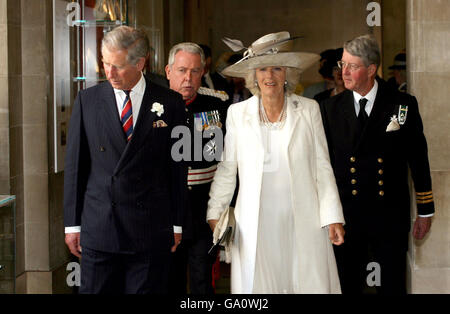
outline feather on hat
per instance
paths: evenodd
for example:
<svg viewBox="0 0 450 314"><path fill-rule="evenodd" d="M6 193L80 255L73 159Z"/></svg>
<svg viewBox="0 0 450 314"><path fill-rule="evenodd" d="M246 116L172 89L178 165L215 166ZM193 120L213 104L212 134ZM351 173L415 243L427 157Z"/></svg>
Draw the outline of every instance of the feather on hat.
<svg viewBox="0 0 450 314"><path fill-rule="evenodd" d="M244 56L241 60L229 66L222 71L222 74L233 77L246 77L249 70L269 66L274 66L293 67L303 71L315 63L320 59L319 55L314 53L298 52L291 52L292 48L292 41L298 37L291 38L289 32L283 31L284 32L271 33L264 36L253 42L248 49L239 40L227 38L223 39L224 43L228 46L235 52L245 49Z"/></svg>

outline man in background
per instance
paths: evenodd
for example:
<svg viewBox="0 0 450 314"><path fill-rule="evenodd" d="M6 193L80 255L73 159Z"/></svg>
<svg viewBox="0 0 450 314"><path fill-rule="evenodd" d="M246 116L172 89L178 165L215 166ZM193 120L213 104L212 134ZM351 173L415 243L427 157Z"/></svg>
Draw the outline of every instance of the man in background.
<svg viewBox="0 0 450 314"><path fill-rule="evenodd" d="M221 155L226 117L227 104L224 100L228 98L226 94L201 87L201 82L206 63L203 51L196 43L180 43L170 49L166 74L171 89L182 95L187 115L187 124L190 130L191 148L190 160L188 164L188 178L186 183L188 190L188 209L183 230L183 240L180 246L174 254L174 264L171 282L171 292L177 294L187 294L187 274L189 269L190 294L212 294L212 266L216 258L207 253L213 244L212 232L206 221L206 213L210 187ZM196 139L201 139L200 152L196 143Z"/></svg>
<svg viewBox="0 0 450 314"><path fill-rule="evenodd" d="M408 248L408 234L410 230L410 199L408 179L408 168L410 169L416 193L417 215L412 232L415 239L423 239L430 229L434 206L426 141L416 98L408 94L389 88L384 81L376 79L377 70L380 64L380 51L376 39L370 35L365 35L346 42L342 58L339 62L346 90L334 97L325 100L320 104L325 131L327 137L331 161L334 171L344 212L346 235L345 244L334 248L343 294L359 294L366 290L369 282L375 285L377 291L382 294L406 294L406 255ZM368 275L375 267L378 271L372 281L368 280Z"/></svg>

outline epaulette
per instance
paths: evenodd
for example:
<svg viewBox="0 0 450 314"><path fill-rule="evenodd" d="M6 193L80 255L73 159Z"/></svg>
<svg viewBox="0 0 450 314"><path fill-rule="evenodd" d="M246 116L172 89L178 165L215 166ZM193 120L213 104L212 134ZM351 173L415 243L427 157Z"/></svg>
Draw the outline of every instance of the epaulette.
<svg viewBox="0 0 450 314"><path fill-rule="evenodd" d="M203 95L212 96L220 99L223 101L225 101L229 99L229 97L227 93L223 91L210 89L211 88L201 87L200 87L197 92L198 93Z"/></svg>

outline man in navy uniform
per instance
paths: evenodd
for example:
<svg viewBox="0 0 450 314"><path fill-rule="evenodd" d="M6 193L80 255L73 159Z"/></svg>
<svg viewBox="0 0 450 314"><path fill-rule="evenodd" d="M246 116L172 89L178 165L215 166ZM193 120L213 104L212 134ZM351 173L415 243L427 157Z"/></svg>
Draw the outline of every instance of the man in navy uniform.
<svg viewBox="0 0 450 314"><path fill-rule="evenodd" d="M67 245L74 256L81 257L81 280L80 293L142 294L153 293L167 293L171 255L181 240L181 233L176 229L182 227L186 203L186 179L187 171L185 163L175 161L171 156L171 148L176 139L171 138L171 129L185 124L184 104L179 94L150 82L142 73L149 49L149 42L145 33L127 26L120 26L105 35L102 44L102 55L105 72L108 81L79 92L74 105L69 128L64 177L64 221Z"/></svg>
<svg viewBox="0 0 450 314"><path fill-rule="evenodd" d="M378 292L384 294L406 294L406 254L408 247L408 234L410 230L410 199L408 179L408 166L410 170L415 187L418 214L413 227L413 236L417 239L423 239L430 229L434 208L426 140L424 135L422 122L415 97L390 88L381 80L375 78L380 62L380 51L374 36L364 35L345 43L342 59L338 63L341 68L345 86L348 90L321 103L322 116L328 143L331 160L340 194L346 222L346 239L343 245L335 248L336 259L343 293L360 293L367 288L367 277L373 269L381 270L373 279Z"/></svg>
<svg viewBox="0 0 450 314"><path fill-rule="evenodd" d="M210 187L213 179L222 150L226 113L228 105L226 93L200 87L205 65L205 57L203 51L196 43L182 43L174 46L170 51L166 73L171 89L181 94L185 103L185 109L187 113L187 124L190 130L191 148L188 165L188 204L187 217L183 231L183 240L175 255L175 264L171 282L171 291L178 294L186 294L187 269L189 266L189 273L190 293L195 294L213 294L212 281L212 266L216 258L207 253L212 245L212 233L206 221L206 213Z"/></svg>

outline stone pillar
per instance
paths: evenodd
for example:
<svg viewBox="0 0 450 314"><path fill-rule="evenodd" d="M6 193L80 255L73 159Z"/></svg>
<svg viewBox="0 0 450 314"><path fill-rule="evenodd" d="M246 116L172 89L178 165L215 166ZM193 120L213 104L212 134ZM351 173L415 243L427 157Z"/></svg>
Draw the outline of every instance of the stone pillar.
<svg viewBox="0 0 450 314"><path fill-rule="evenodd" d="M433 219L431 231L423 241L410 240L409 261L409 287L411 293L450 293L450 192L448 188L450 184L450 135L450 108L448 104L450 96L450 0L407 0L407 10L406 15L407 25L406 29L408 85L409 92L417 97L428 143L430 163L432 174L434 199L436 207L436 213Z"/></svg>
<svg viewBox="0 0 450 314"><path fill-rule="evenodd" d="M52 146L51 127L53 92L52 81L52 0L3 0L6 4L8 36L7 44L8 58L8 84L5 85L9 94L10 174L11 194L17 195L16 210L16 293L50 293L64 290L65 265L69 255L65 247L62 219L62 175L55 175L50 168L48 147Z"/></svg>
<svg viewBox="0 0 450 314"><path fill-rule="evenodd" d="M400 0L392 1L388 0L386 1L382 1L382 70L384 80L389 80L389 72L393 71L387 68L393 64L395 56L404 49L406 48L406 0Z"/></svg>
<svg viewBox="0 0 450 314"><path fill-rule="evenodd" d="M0 47L0 194L6 195L10 195L10 184L9 179L10 173L9 150L10 152L9 129L9 116L8 95L9 97L8 88L8 44L2 44ZM0 42L3 43L7 43L8 39L7 26L7 0L0 0Z"/></svg>

